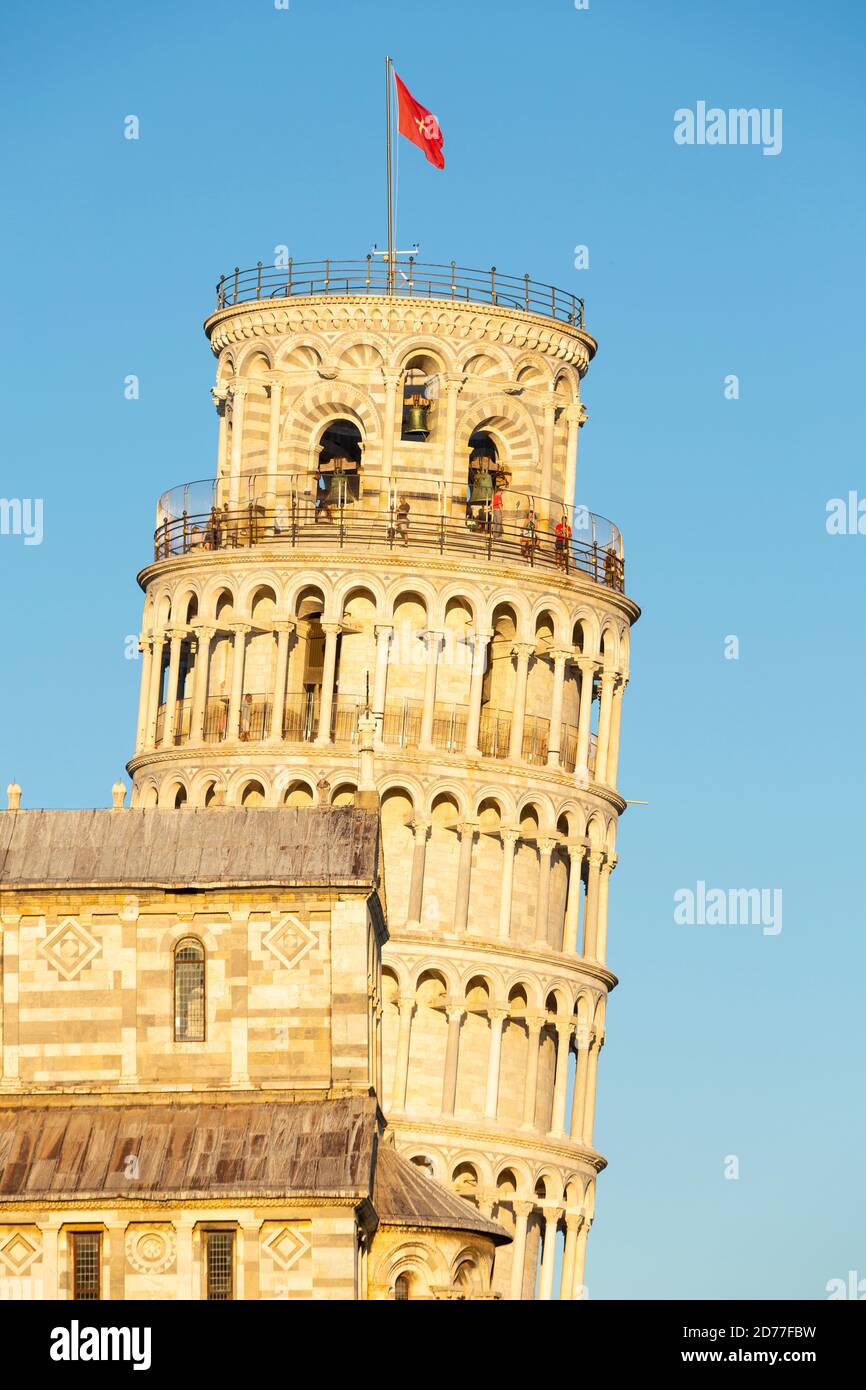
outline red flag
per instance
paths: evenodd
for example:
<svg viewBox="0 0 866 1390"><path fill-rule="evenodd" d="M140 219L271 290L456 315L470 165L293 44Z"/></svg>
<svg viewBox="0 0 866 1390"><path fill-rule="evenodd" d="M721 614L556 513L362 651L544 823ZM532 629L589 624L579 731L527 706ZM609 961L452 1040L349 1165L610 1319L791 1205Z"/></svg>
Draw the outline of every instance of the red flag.
<svg viewBox="0 0 866 1390"><path fill-rule="evenodd" d="M436 117L412 97L408 90L395 71L394 74L397 86L398 108L398 131L425 152L427 160L440 169L444 168L443 137Z"/></svg>

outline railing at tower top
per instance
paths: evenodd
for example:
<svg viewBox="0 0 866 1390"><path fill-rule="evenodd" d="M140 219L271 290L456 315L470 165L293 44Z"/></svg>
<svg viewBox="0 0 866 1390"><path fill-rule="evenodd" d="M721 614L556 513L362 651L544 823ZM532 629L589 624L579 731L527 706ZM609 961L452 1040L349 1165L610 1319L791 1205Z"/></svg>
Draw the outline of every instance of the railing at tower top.
<svg viewBox="0 0 866 1390"><path fill-rule="evenodd" d="M156 560L193 553L231 550L265 544L295 548L356 549L373 552L402 548L468 555L474 559L585 574L594 581L620 593L625 588L622 537L615 524L581 507L572 507L511 488L500 489L502 509L494 509L491 502L472 505L464 489L448 488L443 481L404 473L390 479L362 472L330 475L323 491L318 473L272 475L260 472L182 484L162 494L157 507L154 554Z"/></svg>
<svg viewBox="0 0 866 1390"><path fill-rule="evenodd" d="M389 277L387 262L368 255L364 261L333 260L298 262L290 258L285 266L267 266L260 262L249 270L236 267L232 273L221 276L216 288L216 311L244 302L319 295L376 295L444 299L456 302L485 303L550 317L583 330L584 326L584 299L554 286L532 280L529 275L515 276L501 274L495 266L487 270L458 267L455 262L440 264L419 262L415 257L394 258L393 276Z"/></svg>

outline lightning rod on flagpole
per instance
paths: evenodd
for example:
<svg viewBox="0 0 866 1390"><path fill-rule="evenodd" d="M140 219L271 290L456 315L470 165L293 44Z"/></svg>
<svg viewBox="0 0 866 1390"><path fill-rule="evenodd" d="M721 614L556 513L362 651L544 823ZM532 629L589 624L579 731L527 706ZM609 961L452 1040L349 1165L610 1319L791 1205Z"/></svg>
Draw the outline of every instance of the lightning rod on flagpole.
<svg viewBox="0 0 866 1390"><path fill-rule="evenodd" d="M392 156L391 79L392 61L389 55L386 59L386 112L387 134L387 257L388 269L387 278L388 294L393 294L394 274L394 245L393 222L392 177Z"/></svg>

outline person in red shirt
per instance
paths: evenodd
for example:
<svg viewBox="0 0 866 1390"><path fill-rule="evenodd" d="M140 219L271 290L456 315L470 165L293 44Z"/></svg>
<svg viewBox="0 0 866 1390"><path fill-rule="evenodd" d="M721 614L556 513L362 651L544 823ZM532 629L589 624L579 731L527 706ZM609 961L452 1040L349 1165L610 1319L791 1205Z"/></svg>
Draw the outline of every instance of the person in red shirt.
<svg viewBox="0 0 866 1390"><path fill-rule="evenodd" d="M567 555L572 533L573 532L564 513L555 528L555 536L554 547L556 568L565 569L567 565Z"/></svg>

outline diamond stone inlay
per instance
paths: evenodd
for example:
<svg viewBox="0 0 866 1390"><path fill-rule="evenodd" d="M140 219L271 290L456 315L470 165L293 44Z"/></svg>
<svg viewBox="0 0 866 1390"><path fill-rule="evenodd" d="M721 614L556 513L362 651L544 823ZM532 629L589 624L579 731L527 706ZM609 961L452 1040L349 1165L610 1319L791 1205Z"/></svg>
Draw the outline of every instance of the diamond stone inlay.
<svg viewBox="0 0 866 1390"><path fill-rule="evenodd" d="M71 917L60 922L38 947L39 951L64 979L72 981L100 952L100 943L78 922Z"/></svg>
<svg viewBox="0 0 866 1390"><path fill-rule="evenodd" d="M287 968L293 968L317 943L317 936L297 918L290 913L283 917L262 937L262 944Z"/></svg>

